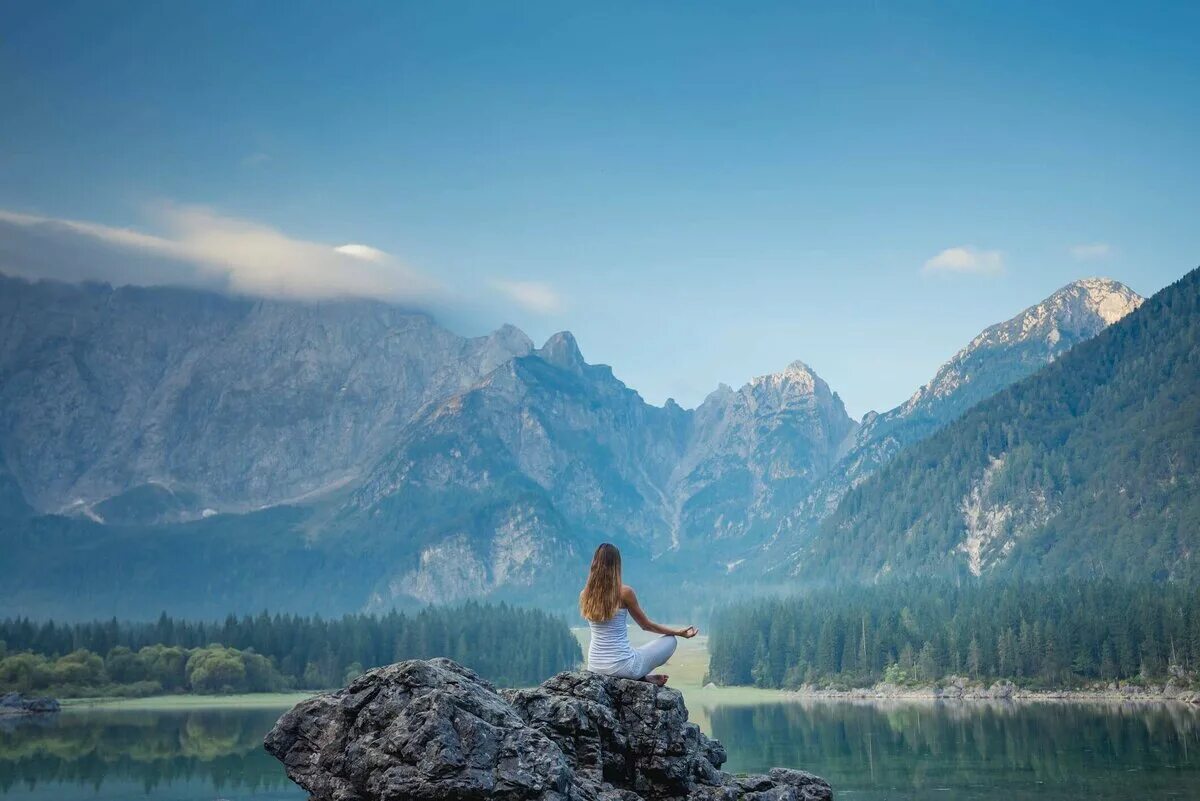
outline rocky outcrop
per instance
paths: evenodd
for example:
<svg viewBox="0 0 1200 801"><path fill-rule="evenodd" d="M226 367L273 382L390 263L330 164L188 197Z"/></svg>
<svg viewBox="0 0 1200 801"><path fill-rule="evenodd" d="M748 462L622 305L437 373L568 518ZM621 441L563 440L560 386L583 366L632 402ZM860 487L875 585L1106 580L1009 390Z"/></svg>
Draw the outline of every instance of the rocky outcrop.
<svg viewBox="0 0 1200 801"><path fill-rule="evenodd" d="M56 699L48 697L26 697L19 693L11 692L0 695L0 716L17 716L51 714L60 711L60 704Z"/></svg>
<svg viewBox="0 0 1200 801"><path fill-rule="evenodd" d="M692 799L767 801L815 801L833 798L827 782L806 772L777 768L764 775L733 776L719 770L726 758L724 749L689 722L681 693L645 683L582 673L561 673L534 689L499 691L466 668L446 659L405 661L368 672L340 691L305 701L284 715L266 738L265 748L283 763L289 777L310 793L313 801L457 800L622 801Z"/></svg>

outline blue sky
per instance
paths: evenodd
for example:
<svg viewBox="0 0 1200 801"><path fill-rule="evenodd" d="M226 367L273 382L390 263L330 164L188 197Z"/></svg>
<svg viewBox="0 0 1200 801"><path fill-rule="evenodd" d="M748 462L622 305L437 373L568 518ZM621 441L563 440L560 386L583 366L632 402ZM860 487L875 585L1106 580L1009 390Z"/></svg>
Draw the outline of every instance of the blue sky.
<svg viewBox="0 0 1200 801"><path fill-rule="evenodd" d="M574 331L588 360L605 362L649 400L696 404L721 381L734 385L803 358L841 394L852 414L895 406L974 334L1079 277L1105 274L1149 295L1200 262L1200 61L1198 4L894 3L392 3L364 4L7 2L0 15L0 271L221 284L243 291L316 297L345 290L427 306L456 330L475 334L510 320L539 340L562 328ZM46 244L63 235L75 244L61 251Z"/></svg>

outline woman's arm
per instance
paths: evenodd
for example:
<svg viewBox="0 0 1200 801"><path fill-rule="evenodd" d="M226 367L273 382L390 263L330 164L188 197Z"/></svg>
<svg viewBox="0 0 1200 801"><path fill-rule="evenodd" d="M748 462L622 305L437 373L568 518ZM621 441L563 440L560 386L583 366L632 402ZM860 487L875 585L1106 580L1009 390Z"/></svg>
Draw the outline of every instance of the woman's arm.
<svg viewBox="0 0 1200 801"><path fill-rule="evenodd" d="M651 621L640 606L636 594L632 588L626 585L622 587L621 598L623 604L640 628L644 630L664 635L669 635L690 638L695 636L699 631L693 625L680 630L671 629Z"/></svg>

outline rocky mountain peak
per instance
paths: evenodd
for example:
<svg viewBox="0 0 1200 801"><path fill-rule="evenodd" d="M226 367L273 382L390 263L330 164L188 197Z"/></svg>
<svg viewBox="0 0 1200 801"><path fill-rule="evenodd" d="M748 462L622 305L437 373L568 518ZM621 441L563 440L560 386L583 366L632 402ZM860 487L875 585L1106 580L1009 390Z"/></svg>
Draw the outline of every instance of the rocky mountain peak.
<svg viewBox="0 0 1200 801"><path fill-rule="evenodd" d="M490 336L492 340L514 355L524 355L533 351L535 345L525 332L513 325L505 323Z"/></svg>
<svg viewBox="0 0 1200 801"><path fill-rule="evenodd" d="M1140 305L1144 299L1120 282L1101 278L1089 278L1075 281L1058 290L1041 302L1027 308L1013 318L987 328L942 366L931 381L919 389L902 408L913 408L932 399L949 396L966 383L976 380L980 361L986 353L1031 348L1049 351L1037 362L1045 363L1078 342L1090 338Z"/></svg>
<svg viewBox="0 0 1200 801"><path fill-rule="evenodd" d="M542 347L537 351L537 355L545 361L556 366L576 372L584 368L586 363L574 337L569 331L561 331L551 336Z"/></svg>
<svg viewBox="0 0 1200 801"><path fill-rule="evenodd" d="M1144 302L1144 298L1122 283L1108 278L1094 277L1077 280L1067 285L1050 297L1047 302L1054 301L1061 297L1064 301L1075 300L1100 318L1107 325L1114 323L1137 308Z"/></svg>
<svg viewBox="0 0 1200 801"><path fill-rule="evenodd" d="M794 360L775 376L779 379L810 388L814 388L820 380L816 373L805 363L799 360Z"/></svg>
<svg viewBox="0 0 1200 801"><path fill-rule="evenodd" d="M758 405L764 403L785 406L797 400L804 400L815 396L823 398L831 394L829 387L813 370L802 361L795 360L781 371L753 378L741 391L742 396L755 399Z"/></svg>
<svg viewBox="0 0 1200 801"><path fill-rule="evenodd" d="M1110 279L1090 278L1076 281L1061 288L1039 303L1029 307L1011 319L985 329L962 353L978 347L1037 339L1043 339L1053 346L1067 333L1088 338L1135 309L1143 302L1142 298L1126 286Z"/></svg>
<svg viewBox="0 0 1200 801"><path fill-rule="evenodd" d="M701 406L720 404L727 404L736 394L734 389L728 384L721 382L705 399Z"/></svg>

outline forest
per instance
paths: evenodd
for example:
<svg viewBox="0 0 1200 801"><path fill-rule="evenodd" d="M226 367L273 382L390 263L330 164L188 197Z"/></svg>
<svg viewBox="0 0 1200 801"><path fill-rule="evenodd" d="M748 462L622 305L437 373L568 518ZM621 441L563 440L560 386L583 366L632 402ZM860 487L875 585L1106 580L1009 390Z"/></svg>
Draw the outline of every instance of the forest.
<svg viewBox="0 0 1200 801"><path fill-rule="evenodd" d="M294 689L325 689L340 686L365 670L404 659L445 656L462 663L500 686L533 685L560 671L574 668L583 659L577 642L562 619L540 611L501 605L470 603L455 607L432 607L413 613L392 612L383 616L356 614L334 619L264 613L212 623L177 620L163 614L154 622L101 621L71 624L10 618L0 621L0 691L49 693L63 697L276 691Z"/></svg>
<svg viewBox="0 0 1200 801"><path fill-rule="evenodd" d="M820 589L803 595L746 602L717 612L711 625L709 679L719 684L787 688L811 685L830 687L865 687L885 680L899 684L930 684L952 674L982 681L1006 679L1031 688L1071 687L1098 682L1185 679L1200 669L1200 589L1168 584L1126 583L1111 579L1069 579L1057 581L1035 580L913 581L867 586Z"/></svg>
<svg viewBox="0 0 1200 801"><path fill-rule="evenodd" d="M964 549L964 505L974 496L1003 522L982 550L982 568L1015 577L1098 577L1195 583L1199 573L1191 561L1200 531L1200 298L1200 269L1192 271L1094 338L1076 346L1043 370L985 400L940 432L902 452L895 461L848 493L802 554L808 572L851 581L912 574L970 575Z"/></svg>

